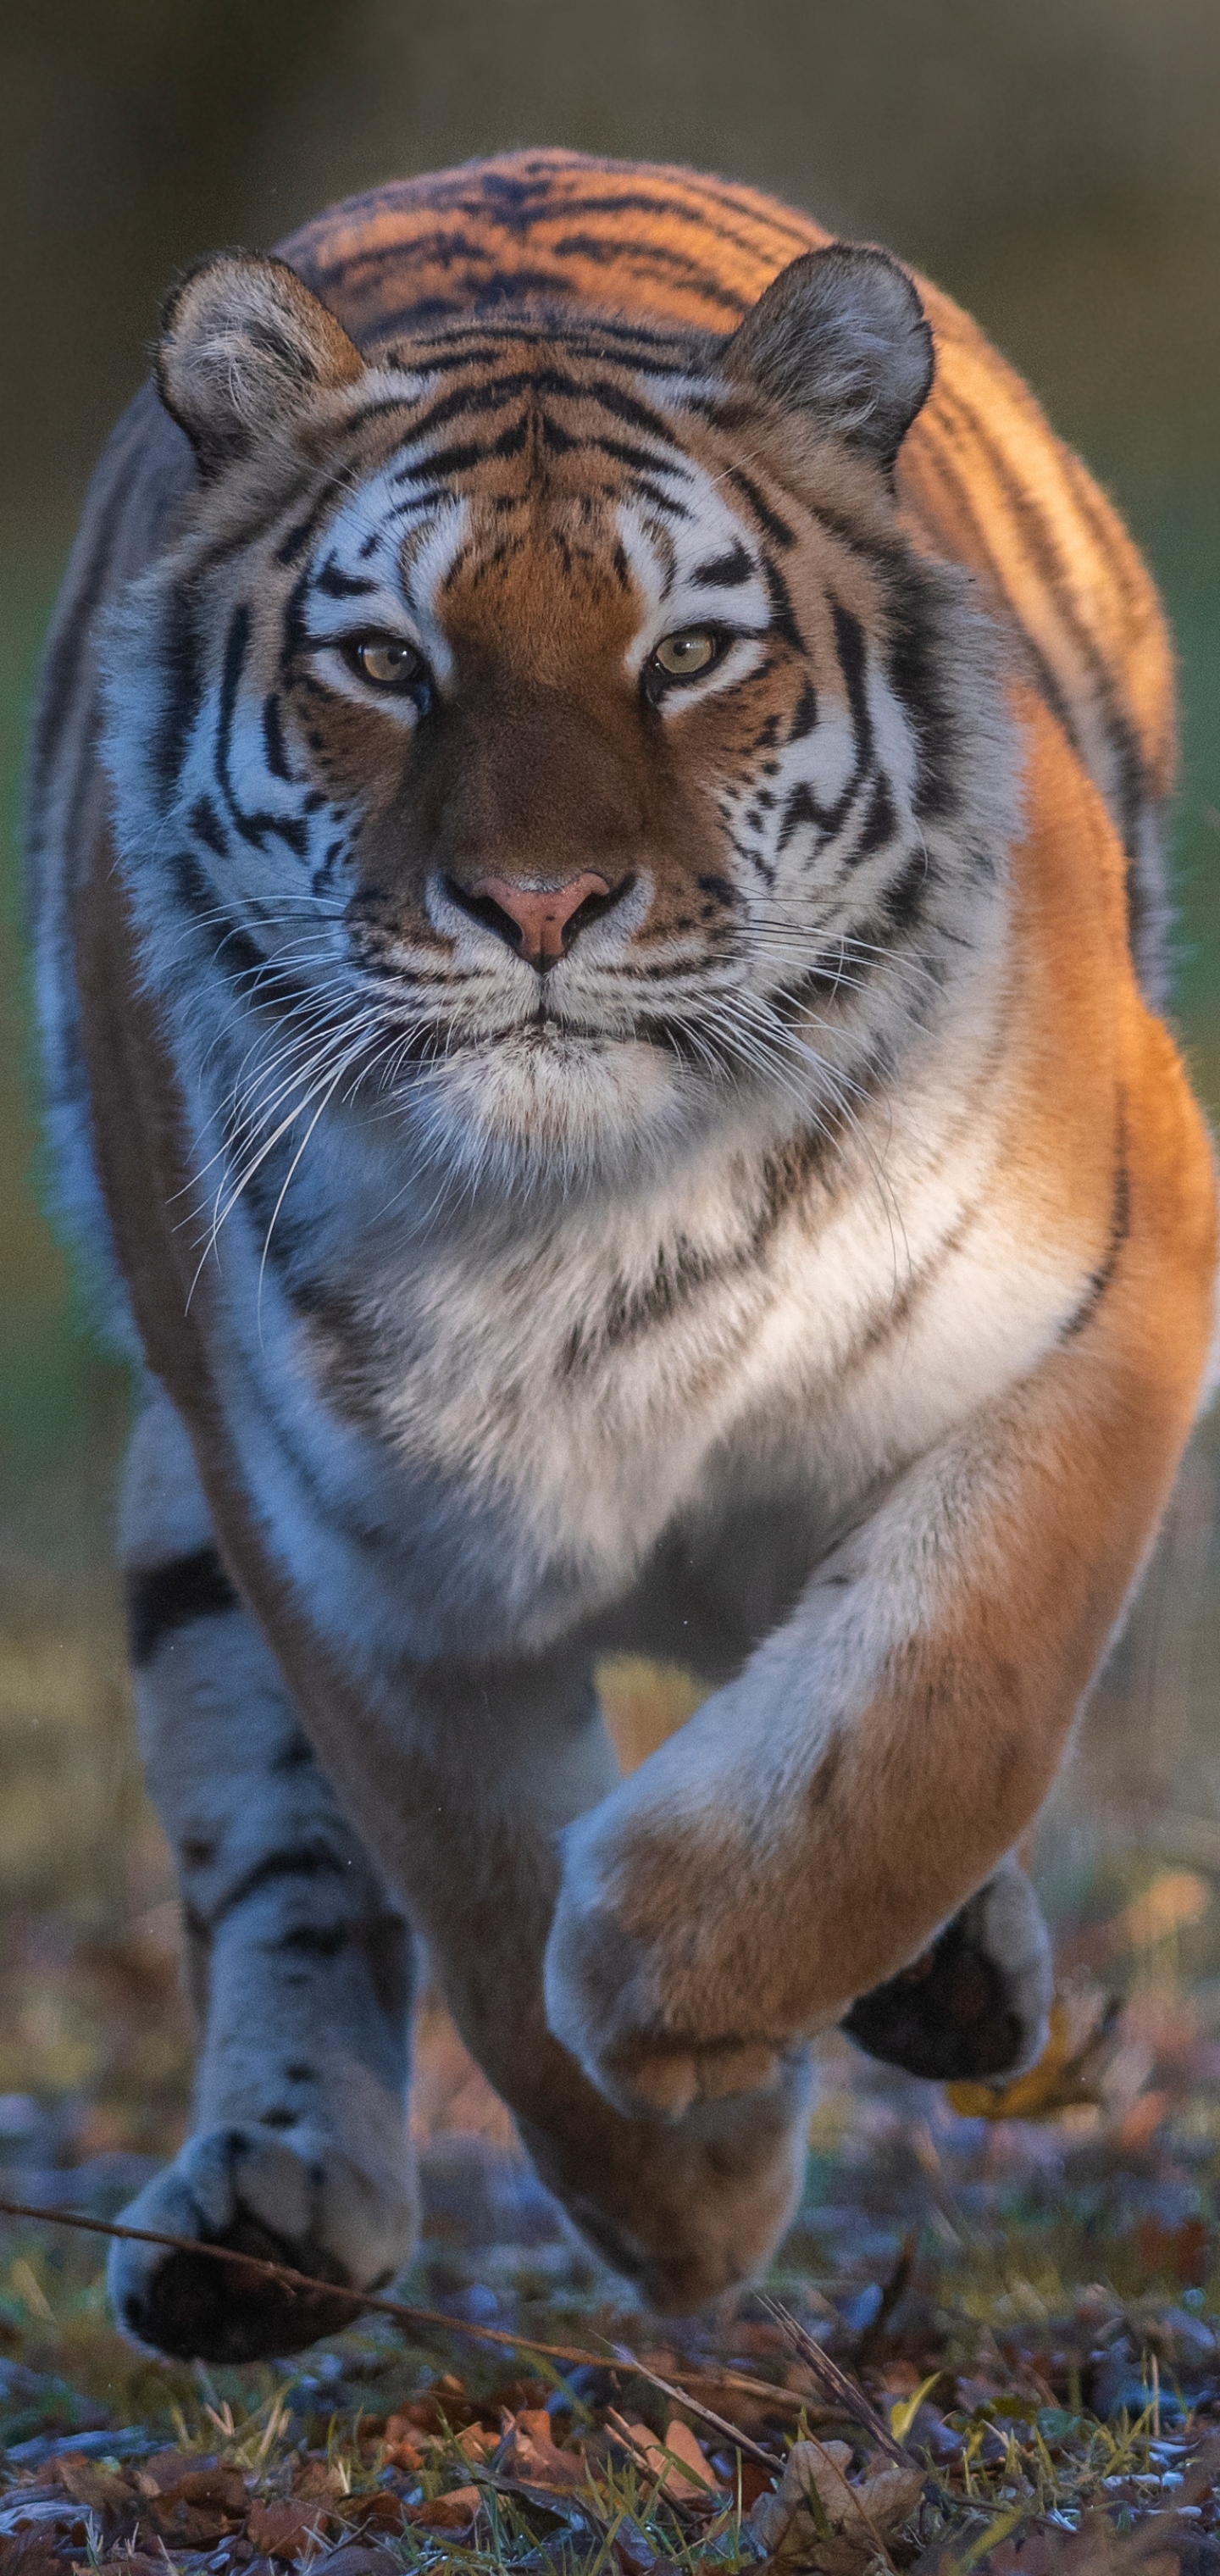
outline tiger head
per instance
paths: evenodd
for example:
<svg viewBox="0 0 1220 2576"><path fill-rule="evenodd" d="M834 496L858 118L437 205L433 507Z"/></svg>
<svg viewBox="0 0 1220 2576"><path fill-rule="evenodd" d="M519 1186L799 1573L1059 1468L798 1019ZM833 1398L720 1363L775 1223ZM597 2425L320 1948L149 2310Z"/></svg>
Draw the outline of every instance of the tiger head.
<svg viewBox="0 0 1220 2576"><path fill-rule="evenodd" d="M1004 816L1004 730L992 650L964 576L922 557L902 525L895 459L932 380L932 341L912 282L883 252L838 245L796 259L726 341L554 310L462 319L428 337L357 348L289 267L272 259L223 254L192 273L171 298L157 361L160 396L195 448L198 483L181 534L131 592L110 646L108 745L120 847L155 980L234 1066L238 1125L294 1143L314 1117L398 1119L424 1157L489 1184L639 1171L728 1117L834 1133L930 1012L994 872Z"/></svg>

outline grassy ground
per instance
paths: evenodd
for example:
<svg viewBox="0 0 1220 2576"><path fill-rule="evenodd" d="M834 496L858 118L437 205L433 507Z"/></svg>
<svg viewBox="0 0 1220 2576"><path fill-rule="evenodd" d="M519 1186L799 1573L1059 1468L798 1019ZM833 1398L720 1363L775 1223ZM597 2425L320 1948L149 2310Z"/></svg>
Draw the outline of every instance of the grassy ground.
<svg viewBox="0 0 1220 2576"><path fill-rule="evenodd" d="M1042 2079L1041 2118L980 2117L969 2102L874 2068L838 2040L826 2052L804 2203L768 2284L693 2325L660 2329L595 2265L513 2153L439 2014L423 2029L424 2094L434 2116L486 2123L420 2135L425 2217L420 2253L399 2291L452 2321L426 2330L369 2318L294 2361L214 2371L137 2356L107 2322L96 2239L38 2222L7 2221L0 2244L0 2432L9 2444L0 2504L0 2569L52 2576L52 2566L143 2561L188 2569L311 2564L359 2544L376 2559L335 2558L335 2576L375 2576L421 2562L643 2572L658 2562L745 2564L771 2555L845 2576L870 2567L995 2566L1000 2576L1144 2559L1161 2576L1220 2565L1220 2245L1215 2216L1220 2134L1211 2044L1184 2040L1180 2016L1146 1970L1188 1899L1165 1873L1105 1928L1113 1971L1135 1982L1107 2028L1104 1987L1078 1976L1054 2073ZM98 2156L53 2184L65 2204L103 2208L131 2179ZM478 2340L487 2331L529 2339L516 2352ZM556 2361L535 2340L588 2356ZM827 2354L844 2375L827 2388Z"/></svg>

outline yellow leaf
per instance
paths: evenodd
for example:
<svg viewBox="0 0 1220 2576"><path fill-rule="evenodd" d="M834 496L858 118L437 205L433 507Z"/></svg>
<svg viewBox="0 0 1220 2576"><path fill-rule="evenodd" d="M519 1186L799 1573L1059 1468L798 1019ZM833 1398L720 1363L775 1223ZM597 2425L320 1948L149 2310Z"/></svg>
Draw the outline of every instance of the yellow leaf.
<svg viewBox="0 0 1220 2576"><path fill-rule="evenodd" d="M961 2081L945 2086L946 2099L954 2112L963 2117L980 2117L993 2121L1017 2118L1035 2120L1057 2117L1063 2110L1097 2102L1100 2097L1091 2078L1091 2062L1103 2032L1093 2031L1076 2051L1071 2050L1069 2014L1062 2000L1056 1999L1051 2008L1047 2043L1036 2065L1007 2084L994 2085Z"/></svg>
<svg viewBox="0 0 1220 2576"><path fill-rule="evenodd" d="M919 2409L942 2374L936 2369L923 2382L913 2394L895 2400L889 2410L890 2431L898 2442L904 2441Z"/></svg>

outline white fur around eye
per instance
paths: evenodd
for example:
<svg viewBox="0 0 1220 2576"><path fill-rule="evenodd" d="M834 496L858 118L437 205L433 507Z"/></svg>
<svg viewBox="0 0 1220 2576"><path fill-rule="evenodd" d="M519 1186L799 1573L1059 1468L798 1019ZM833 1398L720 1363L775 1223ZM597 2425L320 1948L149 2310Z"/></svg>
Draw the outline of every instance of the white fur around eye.
<svg viewBox="0 0 1220 2576"><path fill-rule="evenodd" d="M313 665L316 675L328 689L366 710L388 717L412 732L420 721L421 706L416 696L409 690L377 685L355 671L342 646L325 646L313 654Z"/></svg>

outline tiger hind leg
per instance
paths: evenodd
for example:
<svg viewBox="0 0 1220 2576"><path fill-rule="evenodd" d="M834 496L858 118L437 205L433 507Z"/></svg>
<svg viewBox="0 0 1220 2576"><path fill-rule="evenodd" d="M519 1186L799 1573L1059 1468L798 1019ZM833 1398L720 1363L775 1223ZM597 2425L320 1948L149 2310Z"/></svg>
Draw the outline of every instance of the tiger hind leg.
<svg viewBox="0 0 1220 2576"><path fill-rule="evenodd" d="M164 1398L156 1397L137 1427L127 1474L124 1543L137 1714L150 1785L175 1851L182 1889L189 1975L202 2033L191 2134L176 2159L123 2214L129 2223L283 2262L326 2280L368 2288L392 2275L412 2248L414 2208L405 2115L411 1940L302 1736L273 1660L220 1565L182 1426ZM166 2353L229 2362L298 2349L350 2319L348 2300L282 2292L211 2258L116 2242L108 2275L115 2312L128 2329Z"/></svg>
<svg viewBox="0 0 1220 2576"><path fill-rule="evenodd" d="M926 1951L907 1968L858 1999L840 2025L868 2054L919 2076L942 2082L1005 2080L1028 2069L1045 2045L1052 1987L1050 1943L1034 1892L1019 1864L1009 1858L949 1922Z"/></svg>

